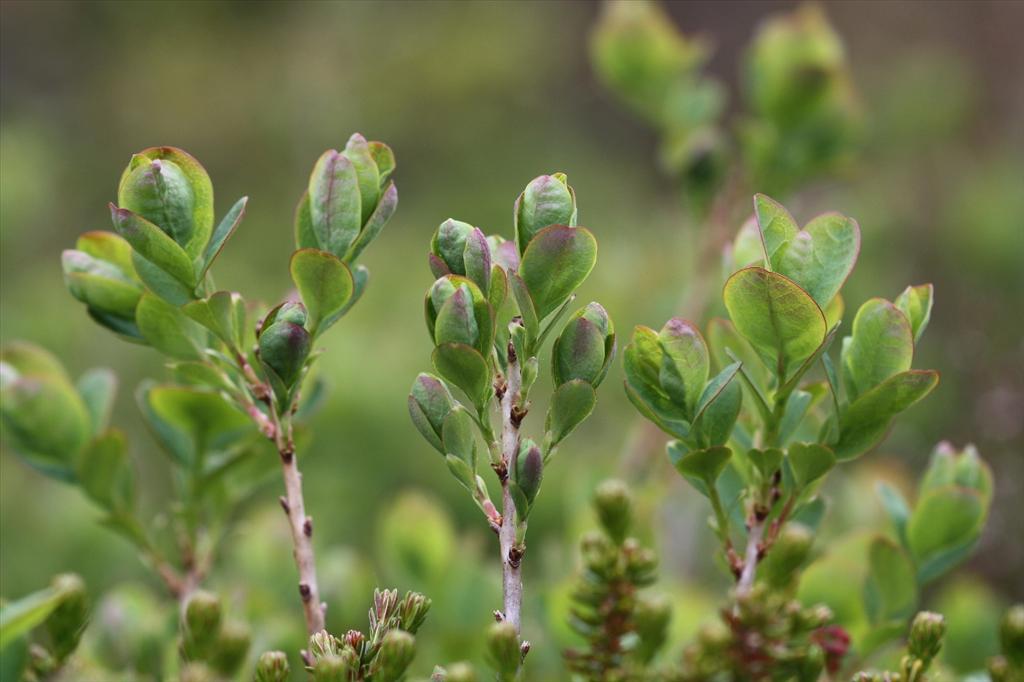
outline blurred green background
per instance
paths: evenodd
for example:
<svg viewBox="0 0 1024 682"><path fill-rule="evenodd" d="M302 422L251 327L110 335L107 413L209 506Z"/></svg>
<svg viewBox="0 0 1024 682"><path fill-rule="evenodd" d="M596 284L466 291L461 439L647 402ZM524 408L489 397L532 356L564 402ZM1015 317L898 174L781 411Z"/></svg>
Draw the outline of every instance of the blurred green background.
<svg viewBox="0 0 1024 682"><path fill-rule="evenodd" d="M495 542L477 512L409 422L404 399L413 377L430 364L420 300L431 279L424 256L431 233L450 216L511 237L512 202L526 182L540 173L564 170L578 193L581 223L595 231L601 246L598 266L579 296L603 301L624 338L635 324L660 325L686 291L697 231L656 162L656 136L598 86L588 64L587 39L601 6L588 2L139 2L2 2L0 6L0 245L2 340L30 339L59 354L75 374L95 365L112 366L123 379L114 422L128 432L146 500L160 500L168 491L166 463L140 423L131 392L142 378L167 376L155 351L125 344L95 326L63 287L58 256L85 229L109 229L107 203L130 153L151 145L179 145L200 158L214 180L218 216L242 193L252 197L245 220L217 264L218 285L273 303L286 291L294 206L317 155L357 131L392 145L398 159L399 213L364 257L373 277L364 301L330 334L321 369L332 390L303 461L307 506L316 519L321 577L335 631L362 625L373 584L422 589L435 599L415 671L426 675L433 664L478 656L479 632L500 600ZM937 441L975 442L996 473L994 509L979 550L955 581L940 585L925 603L950 609L951 625L969 633L949 647L961 671L975 668L993 645L988 629L1002 603L1024 599L1024 544L1020 540L1024 423L1024 53L1018 46L1024 3L862 3L824 5L847 47L868 128L860 162L847 176L807 187L788 202L799 220L832 208L859 219L865 248L844 293L849 310L871 295L893 297L908 283L935 282L937 309L915 365L943 371L936 394L907 414L883 446L851 467L833 491L837 513L827 532L879 523L880 512L869 482L879 476L909 484ZM535 642L531 679L558 679L558 650L567 643L565 586L574 573L577 535L594 524L586 503L596 481L615 474L632 479L664 566L661 589L676 596L675 648L725 592L726 584L709 564L705 509L663 458L660 442L626 464L620 454L636 436L637 421L622 392L617 362L594 414L553 465L531 524L526 636ZM97 595L123 582L149 580L127 545L96 526L96 512L77 494L30 471L6 450L0 460L0 593L11 597L39 588L57 571L80 571ZM236 532L210 583L258 627L254 649L295 644L302 625L277 481L265 488ZM736 94L744 47L764 17L796 6L787 2L697 2L667 6L684 31L703 33L717 46L710 70Z"/></svg>

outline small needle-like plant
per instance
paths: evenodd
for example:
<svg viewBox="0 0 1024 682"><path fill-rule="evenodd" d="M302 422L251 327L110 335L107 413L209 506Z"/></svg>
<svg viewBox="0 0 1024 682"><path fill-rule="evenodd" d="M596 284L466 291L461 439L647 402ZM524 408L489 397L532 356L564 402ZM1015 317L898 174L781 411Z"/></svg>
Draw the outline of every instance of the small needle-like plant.
<svg viewBox="0 0 1024 682"><path fill-rule="evenodd" d="M530 182L514 204L514 241L490 235L463 221L447 220L439 226L430 244L429 263L436 280L424 298L428 331L435 347L432 358L437 375L421 374L415 380L408 401L410 415L419 432L441 454L454 477L469 493L498 537L503 587L503 607L494 614L499 621L491 632L492 661L502 679L517 678L530 644L521 639L523 590L522 573L528 520L540 490L543 473L563 441L594 409L597 388L606 375L614 353L615 336L611 320L601 305L592 302L569 315L577 287L587 278L596 262L597 242L587 229L577 226L577 199L564 174L543 175ZM531 407L530 392L540 372L540 355L548 337L553 337L549 363L554 388L540 441L522 436L522 427ZM485 482L477 473L479 435L501 488L500 511L491 499ZM448 385L461 389L467 404L455 398Z"/></svg>

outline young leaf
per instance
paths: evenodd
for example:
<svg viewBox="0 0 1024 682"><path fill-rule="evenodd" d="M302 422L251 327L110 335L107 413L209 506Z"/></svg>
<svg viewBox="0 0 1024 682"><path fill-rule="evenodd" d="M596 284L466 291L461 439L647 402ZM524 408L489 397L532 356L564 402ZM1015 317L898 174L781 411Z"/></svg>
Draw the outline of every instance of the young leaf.
<svg viewBox="0 0 1024 682"><path fill-rule="evenodd" d="M358 236L362 225L359 182L355 166L345 155L335 150L328 150L315 162L308 185L310 217L310 225L320 248L341 258L347 252Z"/></svg>
<svg viewBox="0 0 1024 682"><path fill-rule="evenodd" d="M199 270L196 280L201 282L205 277L207 273L228 240L237 228L244 215L248 197L242 197L232 207L214 230L208 244L206 244L199 262Z"/></svg>
<svg viewBox="0 0 1024 682"><path fill-rule="evenodd" d="M110 204L111 215L115 229L132 247L140 256L165 272L189 289L194 288L197 281L191 258L177 243L157 226L145 219L129 211Z"/></svg>
<svg viewBox="0 0 1024 682"><path fill-rule="evenodd" d="M868 558L868 571L864 587L864 595L867 614L871 622L877 625L883 625L895 619L903 620L913 613L918 601L918 589L914 566L910 558L902 548L887 538L879 536L870 543Z"/></svg>
<svg viewBox="0 0 1024 682"><path fill-rule="evenodd" d="M930 320L933 303L934 289L931 283L917 286L908 286L897 298L894 302L897 308L905 314L911 325L914 343L918 343Z"/></svg>
<svg viewBox="0 0 1024 682"><path fill-rule="evenodd" d="M456 405L448 413L444 419L442 429L442 441L446 455L453 455L469 465L474 477L476 465L476 449L474 437L475 427L472 417L467 409L460 405Z"/></svg>
<svg viewBox="0 0 1024 682"><path fill-rule="evenodd" d="M491 372L485 359L476 349L469 345L458 343L445 343L436 347L432 355L432 361L437 372L445 379L462 390L477 408L482 410L492 394Z"/></svg>
<svg viewBox="0 0 1024 682"><path fill-rule="evenodd" d="M509 284L516 302L527 336L527 344L532 347L540 332L540 320L533 301L525 283L517 272L508 272Z"/></svg>
<svg viewBox="0 0 1024 682"><path fill-rule="evenodd" d="M843 354L844 376L848 378L847 392L852 400L894 375L910 369L913 353L913 334L907 317L893 304L883 299L875 298L863 303L854 320L851 341L844 345Z"/></svg>
<svg viewBox="0 0 1024 682"><path fill-rule="evenodd" d="M802 490L823 476L834 467L836 460L835 454L825 446L815 443L794 443L789 447L787 455L797 487Z"/></svg>
<svg viewBox="0 0 1024 682"><path fill-rule="evenodd" d="M536 309L538 319L542 320L566 300L587 277L596 263L597 243L592 234L585 228L575 228L562 225L553 225L539 231L531 240L524 251L519 271Z"/></svg>
<svg viewBox="0 0 1024 682"><path fill-rule="evenodd" d="M92 440L83 451L78 462L78 479L88 496L110 512L115 514L128 511L132 507L133 495L133 482L131 469L127 456L127 444L123 433L117 430L109 430Z"/></svg>
<svg viewBox="0 0 1024 682"><path fill-rule="evenodd" d="M931 392L938 383L939 375L933 370L910 370L891 377L861 396L844 411L839 421L839 440L832 448L840 461L852 459L876 445L883 437L895 415L910 407Z"/></svg>
<svg viewBox="0 0 1024 682"><path fill-rule="evenodd" d="M45 621L48 616L60 605L64 597L63 592L55 587L50 586L9 603L5 603L0 609L0 649L8 653L7 646Z"/></svg>
<svg viewBox="0 0 1024 682"><path fill-rule="evenodd" d="M789 212L778 202L763 194L755 194L754 199L754 214L761 236L767 268L773 270L778 250L786 243L793 239L800 229Z"/></svg>
<svg viewBox="0 0 1024 682"><path fill-rule="evenodd" d="M89 412L93 429L93 434L97 434L106 429L110 418L117 389L117 377L111 370L103 368L95 368L85 372L76 383L76 389Z"/></svg>
<svg viewBox="0 0 1024 682"><path fill-rule="evenodd" d="M706 344L696 327L687 321L677 318L671 318L663 327L658 335L658 342L662 350L662 358L659 373L659 382L661 387L675 404L681 407L686 418L692 421L694 417L708 378L710 363Z"/></svg>
<svg viewBox="0 0 1024 682"><path fill-rule="evenodd" d="M668 451L669 457L675 467L701 494L708 496L716 484L732 454L730 448L719 446L685 452L681 443L672 440L668 445Z"/></svg>
<svg viewBox="0 0 1024 682"><path fill-rule="evenodd" d="M293 253L290 263L290 270L293 281L299 291L309 316L307 326L314 337L327 329L323 321L331 319L342 310L352 297L355 285L353 276L347 265L331 253L314 249L302 249Z"/></svg>
<svg viewBox="0 0 1024 682"><path fill-rule="evenodd" d="M728 441L742 405L742 393L739 382L735 380L742 366L738 362L729 365L707 383L697 406L693 424L695 430L699 429L710 446L724 445Z"/></svg>
<svg viewBox="0 0 1024 682"><path fill-rule="evenodd" d="M798 283L815 301L823 309L834 299L853 268L860 250L860 231L857 221L837 213L827 213L813 219L801 230L780 246L772 261L772 269Z"/></svg>
<svg viewBox="0 0 1024 682"><path fill-rule="evenodd" d="M198 360L203 358L202 350L206 344L205 333L201 327L190 319L178 308L150 293L142 295L136 311L136 321L140 331L148 343L162 353L178 360Z"/></svg>
<svg viewBox="0 0 1024 682"><path fill-rule="evenodd" d="M239 353L244 347L243 338L246 322L244 302L239 294L226 291L219 291L205 299L195 300L181 307L184 314L213 333L231 349Z"/></svg>
<svg viewBox="0 0 1024 682"><path fill-rule="evenodd" d="M358 237L349 250L344 259L348 263L354 262L365 248L378 236L397 209L398 201L398 193L393 181L386 186L373 212L366 221Z"/></svg>
<svg viewBox="0 0 1024 682"><path fill-rule="evenodd" d="M596 392L591 384L581 379L575 379L564 383L557 388L553 394L547 416L545 428L551 434L551 445L555 446L571 433L578 425L590 415L596 403Z"/></svg>
<svg viewBox="0 0 1024 682"><path fill-rule="evenodd" d="M950 486L933 490L925 494L917 503L908 523L907 530L908 545L918 567L919 578L922 582L932 579L956 562L963 558L980 536L986 512L980 494L975 491Z"/></svg>
<svg viewBox="0 0 1024 682"><path fill-rule="evenodd" d="M781 382L785 380L791 369L798 367L820 346L826 335L826 322L822 311L809 295L788 278L759 267L748 267L732 275L726 283L724 291L725 304L736 328L758 352L769 367L774 368Z"/></svg>

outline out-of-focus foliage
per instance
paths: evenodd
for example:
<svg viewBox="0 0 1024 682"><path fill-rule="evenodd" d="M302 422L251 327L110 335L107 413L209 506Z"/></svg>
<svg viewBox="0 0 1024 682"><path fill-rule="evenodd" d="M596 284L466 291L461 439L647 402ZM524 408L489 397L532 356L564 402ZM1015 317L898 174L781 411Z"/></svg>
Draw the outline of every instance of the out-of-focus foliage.
<svg viewBox="0 0 1024 682"><path fill-rule="evenodd" d="M656 144L630 114L611 101L589 65L586 41L601 8L590 3L60 3L0 2L0 336L43 340L76 377L92 366L115 367L122 379L111 422L126 431L145 517L159 515L172 465L150 438L131 394L144 376L167 378L155 353L102 335L65 291L56 254L110 219L103 206L116 198L116 174L133 151L157 141L195 151L218 180L217 215L228 212L228 198L251 195L238 241L218 259L218 283L268 303L283 299L288 277L271 276L293 243L293 213L312 159L351 129L388 141L401 159L402 209L363 260L375 272L365 300L340 323L319 373L333 387L316 417L304 470L308 501L332 516L317 527L320 573L332 633L364 624L366 597L379 582L424 592L434 600L412 672L424 679L439 661L485 661L480 634L492 619L481 605L500 601L491 535L408 421L401 399L423 361L419 330L398 331L422 313L422 247L456 201L463 219L511 235L508 187L520 187L541 168L564 168L587 203L580 220L601 235L600 263L580 295L601 301L620 329L671 316L693 266L686 216L652 164ZM822 542L854 528L885 528L884 511L873 493L873 480L885 477L910 500L937 434L959 444L973 439L997 473L989 522L963 579L930 587L921 606L946 613L948 634L940 657L959 673L978 669L1000 649L991 623L1010 597L1020 601L1024 548L1015 542L1024 400L1020 338L1024 283L1019 274L1024 208L1020 89L1019 4L942 2L923 15L918 4L890 3L824 5L829 22L844 42L864 127L860 164L839 183L820 183L786 201L803 217L831 207L858 218L865 239L859 267L844 287L850 301L898 293L904 282L933 280L940 303L914 364L942 369L942 385L896 425L882 449L858 462L829 492L834 501L818 532ZM586 503L596 484L614 471L634 483L639 536L662 556L659 586L676 607L667 649L678 654L726 585L708 553L702 498L685 487L651 443L637 460L618 462L633 423L625 396L607 389L594 415L575 433L573 451L546 475L545 489L559 491L534 511L526 628L554 644L530 652L531 680L563 680L559 650L574 643L564 623L578 537L593 525ZM127 545L96 526L99 509L68 487L37 475L5 448L0 465L0 584L9 600L34 591L54 573L81 572L95 597L93 621L78 652L144 671L175 659L176 617ZM246 665L250 673L260 651L306 647L291 618L295 592L287 538L272 482L260 489L256 507L230 534L210 582L236 615L261 624ZM746 49L767 17L792 9L772 3L671 3L663 6L674 24L717 45L704 74L723 83L737 112L742 111ZM453 544L438 575L392 568L395 552L378 534L411 488ZM954 658L957 638L972 650L970 660ZM606 383L618 386L622 370L613 365ZM978 605L959 617L954 601ZM301 675L301 661L291 655L292 674Z"/></svg>

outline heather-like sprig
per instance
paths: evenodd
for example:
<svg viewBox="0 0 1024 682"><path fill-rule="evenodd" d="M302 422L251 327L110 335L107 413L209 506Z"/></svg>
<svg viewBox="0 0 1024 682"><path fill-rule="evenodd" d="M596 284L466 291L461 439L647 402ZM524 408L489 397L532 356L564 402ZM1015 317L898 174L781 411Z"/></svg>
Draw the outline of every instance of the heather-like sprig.
<svg viewBox="0 0 1024 682"><path fill-rule="evenodd" d="M515 678L530 645L520 639L522 596L521 564L526 550L527 521L539 494L544 472L562 442L594 409L597 387L607 373L614 352L615 333L605 308L594 302L570 314L575 291L589 275L596 261L597 242L586 228L576 226L578 212L575 193L563 173L537 177L522 191L514 206L514 242L491 236L463 221L447 220L439 226L432 240L428 261L436 280L424 297L427 328L434 346L432 359L437 375L421 374L414 382L408 401L411 418L421 434L444 458L448 468L481 509L492 529L498 534L503 575L503 608L495 613L500 622L490 635L492 661L503 677ZM552 338L551 369L554 387L541 440L523 437L522 426L530 410L529 394L540 372L540 354L547 339ZM492 502L485 482L477 473L480 438L502 489L500 509ZM453 396L450 386L461 390L465 403Z"/></svg>

